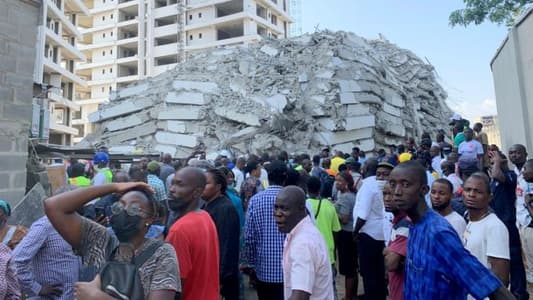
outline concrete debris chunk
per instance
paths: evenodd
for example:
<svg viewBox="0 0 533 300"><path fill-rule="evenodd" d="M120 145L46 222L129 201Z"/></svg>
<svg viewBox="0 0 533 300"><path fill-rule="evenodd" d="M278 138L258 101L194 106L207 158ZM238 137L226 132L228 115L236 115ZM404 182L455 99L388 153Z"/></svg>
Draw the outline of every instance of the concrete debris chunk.
<svg viewBox="0 0 533 300"><path fill-rule="evenodd" d="M290 39L270 39L240 47L212 49L194 53L173 69L154 77L145 79L112 93L109 103L102 104L99 111L89 117L99 130L91 139L97 139L114 151L168 152L178 158L185 158L200 149L213 157L224 151L233 155L281 150L313 153L326 146L348 152L356 146L367 152L403 141L408 136L419 138L424 131L434 134L439 128L446 128L451 111L445 103L447 95L436 79L434 68L408 50L400 48L385 39L369 40L348 32L323 31Z"/></svg>

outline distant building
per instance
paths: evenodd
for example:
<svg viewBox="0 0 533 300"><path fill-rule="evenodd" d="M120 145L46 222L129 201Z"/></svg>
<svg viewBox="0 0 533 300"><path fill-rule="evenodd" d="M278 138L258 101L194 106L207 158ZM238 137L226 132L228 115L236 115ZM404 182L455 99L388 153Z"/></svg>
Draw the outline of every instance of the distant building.
<svg viewBox="0 0 533 300"><path fill-rule="evenodd" d="M89 84L85 87L81 86L77 89L76 102L82 109L74 115L73 123L78 132L75 142L93 131L93 125L88 122L88 115L96 111L99 104L107 101L110 91L124 87L138 80L157 75L173 68L189 54L203 49L252 43L265 37L278 38L289 37L289 24L293 21L289 15L289 0L147 0L84 0L89 9L90 15L79 20L78 25L82 27L83 41L79 48L88 59L77 67L77 75Z"/></svg>
<svg viewBox="0 0 533 300"><path fill-rule="evenodd" d="M471 125L478 122L482 124L483 125L483 129L481 130L487 134L488 138L489 145L494 144L501 148L501 141L500 132L498 124L498 117L496 116L484 116L482 117L473 119L473 123Z"/></svg>
<svg viewBox="0 0 533 300"><path fill-rule="evenodd" d="M530 8L516 23L510 30L507 37L497 51L491 62L496 96L500 132L502 132L501 139L502 147L506 150L513 144L524 144L530 151L533 151L533 69L532 65L533 59L533 8Z"/></svg>
<svg viewBox="0 0 533 300"><path fill-rule="evenodd" d="M72 114L80 110L80 106L75 102L77 86L85 86L86 82L76 74L76 64L86 60L85 55L76 48L77 40L81 38L81 34L77 27L79 17L90 13L82 0L43 0L40 9L40 14L37 29L37 36L34 73L34 82L42 88L36 90L35 97L35 110L39 110L44 117L40 130L35 130L32 135L53 144L71 145L73 141L72 137L78 135L78 130L72 126Z"/></svg>

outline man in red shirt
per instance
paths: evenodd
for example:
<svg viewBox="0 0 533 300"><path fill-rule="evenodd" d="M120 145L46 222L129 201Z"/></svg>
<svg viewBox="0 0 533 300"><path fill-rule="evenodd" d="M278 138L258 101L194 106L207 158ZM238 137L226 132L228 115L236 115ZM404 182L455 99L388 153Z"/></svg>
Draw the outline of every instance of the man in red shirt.
<svg viewBox="0 0 533 300"><path fill-rule="evenodd" d="M393 225L390 242L384 250L383 253L385 257L385 265L388 272L388 276L389 300L403 300L403 288L405 277L405 260L407 252L407 245L410 221L405 212L399 210L393 199L392 190L388 183L386 184L383 191L383 198L385 210L394 214Z"/></svg>
<svg viewBox="0 0 533 300"><path fill-rule="evenodd" d="M217 232L215 225L208 213L198 208L201 195L205 189L206 181L204 173L199 168L185 168L178 171L173 178L167 202L170 209L183 211L184 215L171 226L166 241L175 247L178 260L184 300L195 300L200 299L219 300L219 248Z"/></svg>

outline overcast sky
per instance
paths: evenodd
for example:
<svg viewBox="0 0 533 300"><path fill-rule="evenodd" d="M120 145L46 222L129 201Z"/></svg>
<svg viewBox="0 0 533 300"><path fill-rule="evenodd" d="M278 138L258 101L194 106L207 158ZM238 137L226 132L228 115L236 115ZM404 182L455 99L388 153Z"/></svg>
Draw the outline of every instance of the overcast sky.
<svg viewBox="0 0 533 300"><path fill-rule="evenodd" d="M366 38L377 38L379 33L383 34L389 41L412 51L422 58L427 58L435 67L438 74L440 83L448 93L448 106L468 118L496 114L496 107L490 62L507 33L507 27L488 23L476 26L450 28L448 21L450 12L463 6L463 2L458 0L448 0L444 1L396 0L302 0L302 32L313 32L315 28L350 31Z"/></svg>

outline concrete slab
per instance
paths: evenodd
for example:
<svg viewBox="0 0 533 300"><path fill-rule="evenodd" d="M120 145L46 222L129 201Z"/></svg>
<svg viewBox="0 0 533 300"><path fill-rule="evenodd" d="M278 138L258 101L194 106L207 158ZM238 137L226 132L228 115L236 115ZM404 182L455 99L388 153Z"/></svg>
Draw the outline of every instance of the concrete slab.
<svg viewBox="0 0 533 300"><path fill-rule="evenodd" d="M154 148L155 151L162 153L170 153L174 158L174 156L176 153L176 146L166 145L157 144Z"/></svg>
<svg viewBox="0 0 533 300"><path fill-rule="evenodd" d="M163 120L197 120L201 119L201 111L200 107L178 107L176 108L170 108L165 111L160 111L156 119Z"/></svg>
<svg viewBox="0 0 533 300"><path fill-rule="evenodd" d="M399 93L391 89L386 89L382 92L384 93L385 100L392 105L402 108L405 106L405 102L402 97Z"/></svg>
<svg viewBox="0 0 533 300"><path fill-rule="evenodd" d="M144 83L142 84L136 85L129 87L124 88L119 90L118 93L118 98L123 98L130 97L136 95L138 95L145 91L149 89L149 85L148 83Z"/></svg>
<svg viewBox="0 0 533 300"><path fill-rule="evenodd" d="M248 113L239 113L234 110L234 109L223 107L216 107L214 111L218 116L231 120L236 122L243 123L250 126L259 126L261 125L259 119L259 118L256 114Z"/></svg>
<svg viewBox="0 0 533 300"><path fill-rule="evenodd" d="M119 154L126 154L135 152L136 148L135 146L113 146L108 149L109 153L114 154L112 153Z"/></svg>
<svg viewBox="0 0 533 300"><path fill-rule="evenodd" d="M197 138L198 137L184 134L173 133L160 131L155 134L155 138L158 143L161 144L181 146L192 148L197 145Z"/></svg>
<svg viewBox="0 0 533 300"><path fill-rule="evenodd" d="M147 98L130 101L125 101L113 106L104 108L98 111L93 113L88 116L89 121L93 123L98 122L132 113L137 112L152 106L154 102L148 98Z"/></svg>
<svg viewBox="0 0 533 300"><path fill-rule="evenodd" d="M319 142L323 145L333 145L345 143L363 139L371 138L373 134L373 128L363 128L361 129L357 129L348 131L328 132L329 131L314 133L313 139Z"/></svg>
<svg viewBox="0 0 533 300"><path fill-rule="evenodd" d="M339 94L340 102L342 104L355 104L360 102L355 98L355 97L354 93L350 92L344 92Z"/></svg>
<svg viewBox="0 0 533 300"><path fill-rule="evenodd" d="M271 107L273 111L282 112L283 112L283 110L287 104L287 100L285 95L281 94L277 94L267 99L266 98L265 102L267 105Z"/></svg>
<svg viewBox="0 0 533 300"><path fill-rule="evenodd" d="M399 117L401 116L401 110L398 108L391 105L387 103L383 103L383 111L391 115Z"/></svg>
<svg viewBox="0 0 533 300"><path fill-rule="evenodd" d="M375 125L375 117L372 115L368 115L364 116L361 116L349 117L345 119L345 130L350 130L364 128L370 127L374 127Z"/></svg>
<svg viewBox="0 0 533 300"><path fill-rule="evenodd" d="M16 206L12 207L12 212L9 220L11 225L18 224L25 226L29 228L33 222L45 215L44 214L44 209L43 202L47 197L46 192L41 184L37 182L32 188Z"/></svg>
<svg viewBox="0 0 533 300"><path fill-rule="evenodd" d="M125 141L134 140L140 137L152 134L157 131L157 126L155 121L151 121L138 126L132 127L132 128L116 132L108 133L103 135L101 139L108 139L110 145L117 145Z"/></svg>
<svg viewBox="0 0 533 300"><path fill-rule="evenodd" d="M173 88L177 90L183 89L184 90L195 90L199 91L203 93L217 93L219 89L217 84L212 82L187 81L179 80L177 80L173 82Z"/></svg>
<svg viewBox="0 0 533 300"><path fill-rule="evenodd" d="M105 127L107 131L115 131L120 130L139 125L145 122L149 118L145 117L144 118L139 114L133 114L126 117L117 119L106 123Z"/></svg>
<svg viewBox="0 0 533 300"><path fill-rule="evenodd" d="M166 122L166 129L169 131L179 133L185 133L187 129L186 124L186 123L182 121L177 121L169 120L167 121Z"/></svg>
<svg viewBox="0 0 533 300"><path fill-rule="evenodd" d="M270 56L275 56L279 53L278 49L272 47L267 45L264 45L264 46L260 48L260 51Z"/></svg>
<svg viewBox="0 0 533 300"><path fill-rule="evenodd" d="M351 104L347 105L346 115L349 116L362 116L370 114L370 111L369 106L368 106L364 104Z"/></svg>
<svg viewBox="0 0 533 300"><path fill-rule="evenodd" d="M340 91L342 93L355 92L359 92L363 91L361 87L357 81L351 80L338 80Z"/></svg>
<svg viewBox="0 0 533 300"><path fill-rule="evenodd" d="M326 98L324 95L313 95L315 96L311 96L311 99L321 104L325 104Z"/></svg>
<svg viewBox="0 0 533 300"><path fill-rule="evenodd" d="M169 92L166 97L165 100L166 103L177 104L182 104L201 105L205 105L206 103L204 96L202 93L190 92Z"/></svg>

